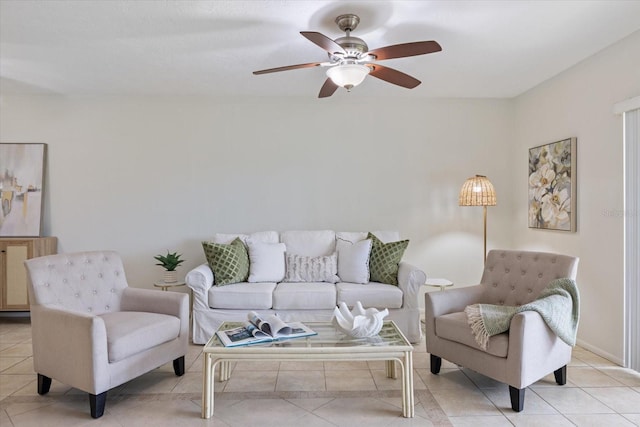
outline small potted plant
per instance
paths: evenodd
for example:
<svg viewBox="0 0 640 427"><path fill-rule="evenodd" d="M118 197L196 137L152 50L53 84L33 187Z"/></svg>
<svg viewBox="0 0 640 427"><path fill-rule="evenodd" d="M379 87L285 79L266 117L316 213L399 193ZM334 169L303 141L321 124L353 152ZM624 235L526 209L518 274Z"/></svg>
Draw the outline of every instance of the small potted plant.
<svg viewBox="0 0 640 427"><path fill-rule="evenodd" d="M177 277L176 268L185 261L179 258L183 255L176 253L178 252L170 253L168 250L166 255L157 255L153 258L160 262L155 265L162 266L166 270L164 274L164 283L173 283L177 281Z"/></svg>

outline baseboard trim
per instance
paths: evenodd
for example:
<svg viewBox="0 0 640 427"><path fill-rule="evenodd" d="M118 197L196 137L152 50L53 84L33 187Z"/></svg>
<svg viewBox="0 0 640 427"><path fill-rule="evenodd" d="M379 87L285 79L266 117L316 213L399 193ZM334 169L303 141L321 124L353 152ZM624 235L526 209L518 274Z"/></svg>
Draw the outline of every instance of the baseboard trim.
<svg viewBox="0 0 640 427"><path fill-rule="evenodd" d="M624 366L624 361L620 358L613 355L601 349L586 342L582 340L578 339L577 341L577 345L591 352L621 366Z"/></svg>

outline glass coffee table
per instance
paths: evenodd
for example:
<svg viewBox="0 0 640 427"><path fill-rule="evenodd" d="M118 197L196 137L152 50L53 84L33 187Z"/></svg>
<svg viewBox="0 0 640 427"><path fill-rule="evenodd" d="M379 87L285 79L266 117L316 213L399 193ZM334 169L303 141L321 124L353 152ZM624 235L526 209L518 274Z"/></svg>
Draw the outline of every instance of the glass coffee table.
<svg viewBox="0 0 640 427"><path fill-rule="evenodd" d="M402 377L402 408L403 416L409 418L414 417L413 364L412 354L413 347L393 321L385 321L380 333L376 337L356 339L349 337L340 332L329 322L305 322L306 325L319 334L313 336L239 347L224 347L215 334L203 348L204 367L203 374L202 418L210 418L214 411L214 376L216 365L219 371L219 381L226 381L231 377L230 362L247 360L308 361L372 361L381 360L386 361L385 367L387 377L396 378L396 363L401 367ZM237 322L224 322L219 329L223 330L243 325Z"/></svg>

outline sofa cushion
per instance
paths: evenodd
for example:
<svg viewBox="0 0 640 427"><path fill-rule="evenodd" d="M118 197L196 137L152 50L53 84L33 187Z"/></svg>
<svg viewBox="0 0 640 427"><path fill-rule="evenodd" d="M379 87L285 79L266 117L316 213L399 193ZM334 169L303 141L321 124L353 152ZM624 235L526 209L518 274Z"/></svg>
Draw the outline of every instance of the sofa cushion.
<svg viewBox="0 0 640 427"><path fill-rule="evenodd" d="M369 261L372 244L372 239L366 239L353 243L349 241L338 238L336 242L336 246L338 255L338 275L341 281L361 284L368 283L370 278L369 265Z"/></svg>
<svg viewBox="0 0 640 427"><path fill-rule="evenodd" d="M141 352L177 338L180 330L180 318L164 314L129 311L107 312L99 316L104 320L107 337L107 343L108 359L110 363L116 362Z"/></svg>
<svg viewBox="0 0 640 427"><path fill-rule="evenodd" d="M363 240L367 239L369 232L336 232L336 239L340 239L349 241L354 243ZM380 240L384 243L386 243L400 240L400 236L399 232L395 231L374 231L370 233L372 233Z"/></svg>
<svg viewBox="0 0 640 427"><path fill-rule="evenodd" d="M401 308L403 304L403 292L397 286L379 283L360 284L340 282L336 285L337 295L337 303L344 302L350 307L354 306L356 301L360 301L365 308L373 307L378 308Z"/></svg>
<svg viewBox="0 0 640 427"><path fill-rule="evenodd" d="M410 240L406 240L384 243L370 232L367 237L372 239L372 248L370 258L370 281L396 285L398 281L397 277L399 264Z"/></svg>
<svg viewBox="0 0 640 427"><path fill-rule="evenodd" d="M278 232L274 231L263 231L259 232L255 232L250 234L232 233L216 233L211 241L215 243L228 244L237 238L239 238L244 244L249 239L256 241L267 243L279 243L279 237Z"/></svg>
<svg viewBox="0 0 640 427"><path fill-rule="evenodd" d="M210 242L202 242L203 247L207 261L214 275L215 285L221 286L233 283L246 282L249 274L249 256L246 248L243 242L239 238L235 238L230 244L222 244Z"/></svg>
<svg viewBox="0 0 640 427"><path fill-rule="evenodd" d="M442 338L461 343L479 350L484 351L478 344L475 339L470 326L468 325L466 312L456 312L436 317L435 322L435 329L436 335ZM495 356L502 357L506 357L508 352L508 332L490 337L486 352Z"/></svg>
<svg viewBox="0 0 640 427"><path fill-rule="evenodd" d="M246 241L248 249L250 261L248 282L279 282L283 280L285 273L285 254L286 246L282 243L265 243L249 239Z"/></svg>
<svg viewBox="0 0 640 427"><path fill-rule="evenodd" d="M274 283L237 283L221 287L213 287L209 289L208 298L210 308L221 309L271 309L273 300L272 294L277 285Z"/></svg>
<svg viewBox="0 0 640 427"><path fill-rule="evenodd" d="M285 231L281 233L281 242L285 244L288 252L296 254L314 257L331 255L335 250L335 232L330 230L319 230L315 231Z"/></svg>
<svg viewBox="0 0 640 427"><path fill-rule="evenodd" d="M286 262L286 269L284 282L323 282L336 283L339 279L337 275L337 252L328 256L312 257L288 253L285 254Z"/></svg>
<svg viewBox="0 0 640 427"><path fill-rule="evenodd" d="M273 309L334 309L336 306L336 288L334 284L328 283L292 283L284 282L278 284L273 294Z"/></svg>

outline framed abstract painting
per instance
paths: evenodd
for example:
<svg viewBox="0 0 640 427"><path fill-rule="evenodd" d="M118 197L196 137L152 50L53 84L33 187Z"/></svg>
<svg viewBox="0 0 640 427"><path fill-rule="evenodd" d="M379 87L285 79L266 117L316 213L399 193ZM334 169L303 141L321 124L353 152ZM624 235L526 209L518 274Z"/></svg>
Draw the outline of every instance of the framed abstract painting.
<svg viewBox="0 0 640 427"><path fill-rule="evenodd" d="M577 138L569 138L563 140L535 147L529 149L528 202L528 223L530 228L576 232L576 152Z"/></svg>
<svg viewBox="0 0 640 427"><path fill-rule="evenodd" d="M38 143L0 143L0 196L1 200L0 217L0 237L37 237L41 236L42 216L44 200L43 188L46 151L46 144Z"/></svg>

